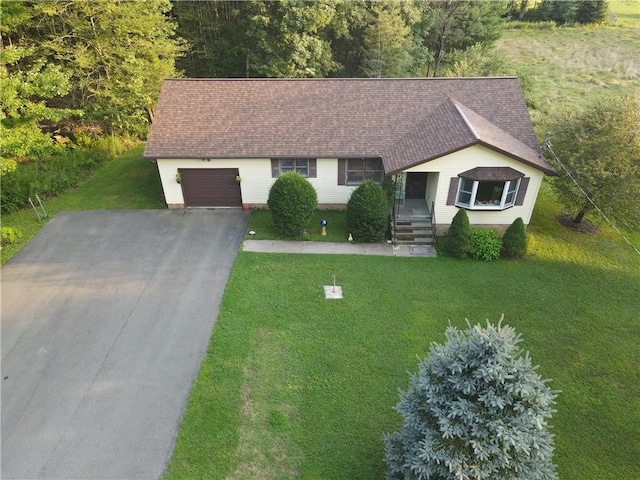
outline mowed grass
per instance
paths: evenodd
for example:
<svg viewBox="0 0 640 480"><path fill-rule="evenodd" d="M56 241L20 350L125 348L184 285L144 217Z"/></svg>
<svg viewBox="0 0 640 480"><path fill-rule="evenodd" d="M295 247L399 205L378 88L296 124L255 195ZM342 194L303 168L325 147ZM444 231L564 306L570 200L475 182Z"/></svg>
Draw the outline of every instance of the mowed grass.
<svg viewBox="0 0 640 480"><path fill-rule="evenodd" d="M640 257L605 228L597 236L568 232L555 221L558 210L549 191L544 189L530 229L531 253L524 261L463 261L447 258L402 258L239 253L228 284L207 356L189 399L173 457L164 478L253 479L383 479L385 467L382 435L399 427L401 417L392 409L398 400L398 389L407 387L418 358L426 356L431 341L442 342L448 322L463 328L466 318L473 322L497 321L501 314L524 337L523 348L529 350L543 377L552 379L552 388L561 390L553 423L556 440L555 459L561 479L634 479L640 477L639 409L640 405L639 351ZM325 300L322 285L330 284L333 273L344 290L344 300Z"/></svg>
<svg viewBox="0 0 640 480"><path fill-rule="evenodd" d="M334 242L344 242L348 241L348 230L346 224L346 215L344 210L317 210L313 212L308 224L307 234L301 240L311 241ZM278 233L273 224L272 212L266 209L252 209L248 231L253 231L254 235L247 234L246 238L258 240L272 239L281 240L287 240L283 236ZM321 225L322 220L327 220L326 235L321 234L322 230Z"/></svg>
<svg viewBox="0 0 640 480"><path fill-rule="evenodd" d="M161 185L156 165L142 157L143 146L139 146L122 155L109 161L99 169L81 186L56 197L42 202L49 218L38 221L33 209L26 209L15 213L2 216L2 225L19 229L21 233L20 242L3 246L1 253L2 265L34 236L47 221L60 211L75 210L156 209L165 207ZM38 205L38 212L42 212Z"/></svg>

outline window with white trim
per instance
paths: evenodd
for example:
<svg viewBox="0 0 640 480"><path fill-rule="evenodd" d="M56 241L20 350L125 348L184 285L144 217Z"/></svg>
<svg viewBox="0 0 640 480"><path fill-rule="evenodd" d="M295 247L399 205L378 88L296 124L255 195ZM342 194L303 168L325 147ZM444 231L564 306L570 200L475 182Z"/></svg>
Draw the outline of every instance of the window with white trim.
<svg viewBox="0 0 640 480"><path fill-rule="evenodd" d="M360 185L365 180L369 179L377 183L381 183L384 178L384 173L381 158L348 158L346 161L346 185Z"/></svg>
<svg viewBox="0 0 640 480"><path fill-rule="evenodd" d="M468 178L460 178L455 205L469 209L488 210L500 210L508 208L514 205L516 200L516 195L520 182L520 178L512 180L500 181L495 181L475 180Z"/></svg>

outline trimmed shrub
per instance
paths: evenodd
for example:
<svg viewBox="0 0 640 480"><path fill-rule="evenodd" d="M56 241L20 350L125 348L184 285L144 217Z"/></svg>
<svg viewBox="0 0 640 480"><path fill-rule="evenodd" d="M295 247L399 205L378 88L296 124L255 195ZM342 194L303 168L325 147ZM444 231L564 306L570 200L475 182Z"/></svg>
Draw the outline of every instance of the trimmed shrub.
<svg viewBox="0 0 640 480"><path fill-rule="evenodd" d="M359 242L371 243L383 241L388 226L389 212L389 205L387 197L382 187L378 184L370 180L365 180L352 194L348 202L346 210L346 219L348 231L352 233L355 240Z"/></svg>
<svg viewBox="0 0 640 480"><path fill-rule="evenodd" d="M317 205L317 193L309 181L296 172L288 172L283 174L275 181L270 190L268 200L268 206L271 211L275 228L281 235L291 238L300 238L308 224L310 218Z"/></svg>
<svg viewBox="0 0 640 480"><path fill-rule="evenodd" d="M445 250L448 255L457 258L468 258L471 254L473 250L473 243L471 229L468 216L466 210L460 208L453 219L446 238L445 246Z"/></svg>
<svg viewBox="0 0 640 480"><path fill-rule="evenodd" d="M389 209L390 209L394 206L397 184L395 180L390 176L385 176L385 177L381 185L385 194L387 198Z"/></svg>
<svg viewBox="0 0 640 480"><path fill-rule="evenodd" d="M499 259L502 247L502 242L496 230L491 230L479 228L473 228L472 233L473 247L472 254L473 258L480 259L487 261Z"/></svg>
<svg viewBox="0 0 640 480"><path fill-rule="evenodd" d="M503 241L502 255L508 258L519 259L525 255L527 250L527 241L525 225L522 218L518 217L506 230L503 236L502 243Z"/></svg>
<svg viewBox="0 0 640 480"><path fill-rule="evenodd" d="M451 326L446 331L447 342L443 345L432 343L428 357L420 362L418 372L412 376L409 389L401 393L396 409L404 420L399 430L384 437L388 480L426 479L457 480L461 479L484 480L500 479L527 480L552 480L557 478L552 459L554 444L547 422L552 416L556 395L536 371L527 352L524 356L518 345L522 339L511 326L501 326L502 318L496 327L488 322L486 327L470 325L463 331Z"/></svg>

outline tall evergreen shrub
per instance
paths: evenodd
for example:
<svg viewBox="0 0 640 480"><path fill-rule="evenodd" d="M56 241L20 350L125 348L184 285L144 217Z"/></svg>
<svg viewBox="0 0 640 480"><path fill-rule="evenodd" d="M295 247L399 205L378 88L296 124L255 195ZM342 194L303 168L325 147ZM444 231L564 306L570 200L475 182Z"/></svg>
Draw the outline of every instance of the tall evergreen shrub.
<svg viewBox="0 0 640 480"><path fill-rule="evenodd" d="M365 180L352 194L348 202L346 212L346 219L348 230L352 233L355 240L359 242L372 243L382 241L387 231L389 215L389 203L384 190L380 185L370 180Z"/></svg>
<svg viewBox="0 0 640 480"><path fill-rule="evenodd" d="M387 467L386 480L438 479L443 480L497 480L549 480L557 478L552 460L554 444L547 422L553 414L552 405L556 396L536 371L527 352L523 356L518 346L522 338L509 326L501 326L502 318L497 327L488 322L486 327L470 325L463 331L451 326L446 330L446 344L432 344L427 358L420 363L418 373L413 375L409 389L401 393L396 409L404 420L398 432L384 435Z"/></svg>
<svg viewBox="0 0 640 480"><path fill-rule="evenodd" d="M296 172L288 172L283 174L275 181L270 190L268 200L268 206L272 213L273 222L277 231L285 237L296 238L301 237L317 204L317 193L309 181Z"/></svg>
<svg viewBox="0 0 640 480"><path fill-rule="evenodd" d="M448 255L458 258L467 258L473 253L473 245L472 232L468 216L466 210L460 208L453 219L448 232L445 243L445 250Z"/></svg>
<svg viewBox="0 0 640 480"><path fill-rule="evenodd" d="M509 258L520 259L526 254L527 248L527 241L525 225L522 218L518 217L506 230L503 236L503 244L502 255Z"/></svg>

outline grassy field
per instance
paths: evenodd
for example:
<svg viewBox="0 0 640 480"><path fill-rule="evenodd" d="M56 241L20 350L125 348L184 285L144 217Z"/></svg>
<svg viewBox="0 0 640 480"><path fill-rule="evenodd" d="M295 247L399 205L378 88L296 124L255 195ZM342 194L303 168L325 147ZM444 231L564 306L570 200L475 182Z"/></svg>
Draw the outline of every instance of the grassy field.
<svg viewBox="0 0 640 480"><path fill-rule="evenodd" d="M522 262L459 261L447 258L398 258L240 253L233 269L209 349L186 410L174 456L165 478L258 479L369 479L384 478L382 433L399 428L399 417L392 409L398 399L398 388L408 387L409 373L417 368L416 356L424 357L431 341L441 341L448 322L462 327L466 317L473 322L496 321L502 313L524 338L523 348L529 349L543 376L553 379L552 387L561 391L553 421L556 443L556 460L561 479L634 479L640 477L640 464L637 411L640 406L639 362L637 344L639 337L640 257L607 230L595 236L564 231L555 220L558 210L546 189L535 213L535 223L531 228L532 254ZM335 274L345 293L344 300L325 300L322 287Z"/></svg>
<svg viewBox="0 0 640 480"><path fill-rule="evenodd" d="M584 107L587 101L595 95L606 93L638 91L640 76L640 25L634 26L579 27L507 29L495 48L533 80L537 106L531 113L539 135L545 134L546 116L565 108L574 109Z"/></svg>
<svg viewBox="0 0 640 480"><path fill-rule="evenodd" d="M609 0L609 8L614 12L617 17L616 25L623 26L640 26L640 0Z"/></svg>

